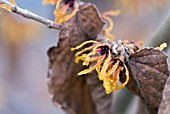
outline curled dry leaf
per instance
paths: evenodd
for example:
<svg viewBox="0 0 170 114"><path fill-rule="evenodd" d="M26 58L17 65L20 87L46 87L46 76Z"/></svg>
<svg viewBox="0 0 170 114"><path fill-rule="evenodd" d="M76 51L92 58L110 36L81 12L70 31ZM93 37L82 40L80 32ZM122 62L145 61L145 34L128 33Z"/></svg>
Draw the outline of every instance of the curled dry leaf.
<svg viewBox="0 0 170 114"><path fill-rule="evenodd" d="M87 83L87 77L78 77L77 74L79 71L83 70L83 66L80 64L77 65L74 61L75 57L74 58L75 53L69 50L71 49L71 48L76 46L86 40L95 39L98 35L102 29L104 24L101 20L97 11L93 4L84 4L80 6L79 7L79 11L73 18L62 24L62 28L60 32L59 39L59 43L57 47L52 47L48 52L49 60L49 64L48 81L49 91L52 95L54 104L59 107L65 110L67 113L72 114L97 114L96 107L91 94L91 90L88 84Z"/></svg>
<svg viewBox="0 0 170 114"><path fill-rule="evenodd" d="M112 111L112 96L114 95L110 94L106 94L105 90L103 86L103 82L99 80L97 74L98 76L97 72L94 71L88 74L87 75L88 79L87 77L87 83L90 87L92 98L94 102L97 114L113 114Z"/></svg>
<svg viewBox="0 0 170 114"><path fill-rule="evenodd" d="M160 105L159 109L158 114L170 114L170 77L168 77L165 87L163 93L163 98Z"/></svg>
<svg viewBox="0 0 170 114"><path fill-rule="evenodd" d="M142 99L139 99L138 104L138 109L136 114L149 114L148 110L147 110L146 106L143 101L140 100Z"/></svg>
<svg viewBox="0 0 170 114"><path fill-rule="evenodd" d="M127 84L127 88L132 92L140 96L140 97L144 102L148 109L151 114L157 114L159 106L161 102L162 98L162 92L164 88L164 86L169 75L167 60L167 55L162 51L156 50L152 48L148 49L145 48L131 55L130 56L127 64L128 64L130 75L131 73L129 83ZM125 80L122 75L122 77L121 81Z"/></svg>

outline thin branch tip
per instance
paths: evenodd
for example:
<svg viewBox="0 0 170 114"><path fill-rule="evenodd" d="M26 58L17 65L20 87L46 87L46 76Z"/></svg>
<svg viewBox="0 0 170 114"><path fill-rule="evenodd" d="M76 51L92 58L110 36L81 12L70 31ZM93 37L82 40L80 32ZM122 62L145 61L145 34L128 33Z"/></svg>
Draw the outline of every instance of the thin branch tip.
<svg viewBox="0 0 170 114"><path fill-rule="evenodd" d="M47 26L48 28L53 29L60 30L61 29L61 25L59 25L52 21L46 18L40 16L29 11L30 10L23 9L18 6L13 4L6 0L0 0L0 4L5 4L11 7L11 10L12 12L22 16L28 19L34 20L43 24Z"/></svg>
<svg viewBox="0 0 170 114"><path fill-rule="evenodd" d="M15 6L10 9L14 12L17 12L17 6Z"/></svg>

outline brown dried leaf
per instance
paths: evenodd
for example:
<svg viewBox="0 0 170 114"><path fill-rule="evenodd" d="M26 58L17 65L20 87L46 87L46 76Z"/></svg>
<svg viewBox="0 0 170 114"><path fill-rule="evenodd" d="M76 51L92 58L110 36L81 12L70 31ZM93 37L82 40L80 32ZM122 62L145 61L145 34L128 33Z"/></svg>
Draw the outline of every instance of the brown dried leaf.
<svg viewBox="0 0 170 114"><path fill-rule="evenodd" d="M92 72L87 75L88 77L87 82L90 87L91 92L93 101L94 101L95 106L97 114L113 114L112 109L113 108L112 105L112 99L113 95L111 94L106 94L105 90L103 86L103 82L102 82L98 79L97 72L94 71Z"/></svg>
<svg viewBox="0 0 170 114"><path fill-rule="evenodd" d="M170 114L170 77L168 77L165 87L163 93L163 97L160 105L159 108L158 114Z"/></svg>
<svg viewBox="0 0 170 114"><path fill-rule="evenodd" d="M144 49L131 55L130 55L128 63L129 71L131 75L130 74L130 79L128 85L127 83L127 88L134 93L140 96L141 98L144 102L148 109L151 114L157 114L160 102L161 102L162 98L162 92L167 79L169 75L167 60L167 57L163 51L156 50L152 48L148 49ZM121 81L124 81L123 76L122 77Z"/></svg>
<svg viewBox="0 0 170 114"><path fill-rule="evenodd" d="M143 101L140 100L142 99L139 99L138 104L138 109L136 114L149 114L148 110L147 110L146 106L143 102Z"/></svg>
<svg viewBox="0 0 170 114"><path fill-rule="evenodd" d="M63 23L59 38L59 43L58 47L54 47L50 49L49 49L48 53L49 59L50 65L49 63L48 84L50 93L53 95L53 100L54 104L63 109L68 113L71 114L97 114L95 109L95 105L92 98L90 89L88 85L87 84L87 77L77 77L77 73L82 70L83 70L83 66L80 64L75 64L74 59L75 61L75 52L70 51L70 48L76 46L85 40L94 39L96 38L102 29L104 24L101 20L95 7L91 4L84 4L79 7L80 11L73 18L68 21L64 23Z"/></svg>

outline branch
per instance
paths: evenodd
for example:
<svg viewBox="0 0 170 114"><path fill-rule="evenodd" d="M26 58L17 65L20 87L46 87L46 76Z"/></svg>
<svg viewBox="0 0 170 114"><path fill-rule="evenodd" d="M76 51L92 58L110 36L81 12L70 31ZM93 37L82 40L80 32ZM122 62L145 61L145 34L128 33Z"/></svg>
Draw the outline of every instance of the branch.
<svg viewBox="0 0 170 114"><path fill-rule="evenodd" d="M40 16L29 11L25 9L23 9L15 5L14 5L8 1L6 0L0 0L0 4L5 4L11 7L12 12L13 12L22 16L26 18L31 19L46 25L48 28L55 29L59 30L61 27L62 26L58 25L54 22L50 20Z"/></svg>
<svg viewBox="0 0 170 114"><path fill-rule="evenodd" d="M151 36L146 44L146 46L152 47L156 47L160 45L162 43L166 42L168 45L170 42L170 12L169 14L166 18L162 23L160 26L152 36Z"/></svg>

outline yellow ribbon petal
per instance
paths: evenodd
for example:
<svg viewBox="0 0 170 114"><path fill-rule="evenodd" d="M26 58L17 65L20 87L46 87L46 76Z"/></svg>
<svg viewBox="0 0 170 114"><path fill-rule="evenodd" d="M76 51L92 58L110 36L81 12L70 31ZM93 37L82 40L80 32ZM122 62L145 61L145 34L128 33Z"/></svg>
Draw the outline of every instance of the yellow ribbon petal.
<svg viewBox="0 0 170 114"><path fill-rule="evenodd" d="M126 81L115 89L116 90L121 89L126 86L129 80L129 72L125 64L124 65L126 78Z"/></svg>
<svg viewBox="0 0 170 114"><path fill-rule="evenodd" d="M162 43L160 46L155 48L157 50L161 50L159 51L165 50L163 49L167 47L167 43Z"/></svg>
<svg viewBox="0 0 170 114"><path fill-rule="evenodd" d="M58 0L44 0L42 4L45 5L50 4L55 5L56 4Z"/></svg>
<svg viewBox="0 0 170 114"><path fill-rule="evenodd" d="M101 14L105 16L107 15L116 16L120 15L121 11L122 10L109 10L111 11L107 11Z"/></svg>
<svg viewBox="0 0 170 114"><path fill-rule="evenodd" d="M114 40L114 35L111 35L110 33L113 28L114 24L111 18L107 16L109 15L113 16L117 16L122 12L119 10L112 10L110 11L105 12L102 14L102 18L105 19L108 23L109 27L105 29L105 34L107 38L112 40L113 38Z"/></svg>
<svg viewBox="0 0 170 114"><path fill-rule="evenodd" d="M76 48L71 48L71 51L74 51L81 48L85 45L91 43L97 43L99 42L92 40L88 40L90 41L86 41L81 44L80 45L75 47Z"/></svg>
<svg viewBox="0 0 170 114"><path fill-rule="evenodd" d="M81 59L81 61L85 61L86 56L88 55L86 54L84 54L81 56L76 57L75 62L76 63L78 63Z"/></svg>
<svg viewBox="0 0 170 114"><path fill-rule="evenodd" d="M116 70L118 66L120 61L118 59L117 61L108 72L107 75L109 76Z"/></svg>
<svg viewBox="0 0 170 114"><path fill-rule="evenodd" d="M61 0L60 0L57 2L56 9L54 12L55 17L56 16L55 22L58 24L60 24L66 21L67 21L73 17L79 10L79 5L78 5L76 1L75 4L76 8L71 12L71 14L66 15L66 12L69 6L69 4L65 6L64 10L62 11L60 11L59 7Z"/></svg>
<svg viewBox="0 0 170 114"><path fill-rule="evenodd" d="M102 63L102 62L105 57L105 55L104 55L100 57L97 61L96 65L93 66L88 69L86 69L78 73L78 75L81 75L86 74L94 70L98 65Z"/></svg>
<svg viewBox="0 0 170 114"><path fill-rule="evenodd" d="M86 61L85 60L85 59L87 55L88 54L83 54L83 55L76 57L75 62L76 63L77 63L81 60L82 61L88 62ZM90 62L94 62L98 60L99 59L101 58L99 57L92 57L94 58L90 58ZM88 67L87 63L86 64Z"/></svg>
<svg viewBox="0 0 170 114"><path fill-rule="evenodd" d="M79 4L78 6L77 2L75 2L76 7L72 13L68 15L66 15L63 19L62 17L62 22L68 21L70 19L79 11Z"/></svg>
<svg viewBox="0 0 170 114"><path fill-rule="evenodd" d="M101 16L106 20L107 20L109 24L108 25L110 26L105 29L105 33L106 37L110 39L114 39L114 36L110 34L110 33L113 28L114 24L111 18L107 16Z"/></svg>
<svg viewBox="0 0 170 114"><path fill-rule="evenodd" d="M116 70L114 75L113 76L113 85L116 85L113 87L113 91L119 90L118 89L119 86L118 85L120 72L122 69L121 65L120 67L119 65L118 68Z"/></svg>
<svg viewBox="0 0 170 114"><path fill-rule="evenodd" d="M80 51L75 54L76 57L85 52L90 50L94 48L95 45L88 47Z"/></svg>
<svg viewBox="0 0 170 114"><path fill-rule="evenodd" d="M100 63L96 68L97 73L100 74L101 72L100 73L101 65Z"/></svg>
<svg viewBox="0 0 170 114"><path fill-rule="evenodd" d="M111 55L110 50L107 58L105 61L101 70L101 73L99 75L99 79L102 80L103 80L106 75L106 71L109 65L109 63L111 59Z"/></svg>
<svg viewBox="0 0 170 114"><path fill-rule="evenodd" d="M101 44L96 44L93 49L92 52L89 53L86 58L86 61L90 61L90 56L94 55L98 52L96 51L98 47L99 48L101 46L103 46L103 44L99 43Z"/></svg>
<svg viewBox="0 0 170 114"><path fill-rule="evenodd" d="M103 81L103 87L104 87L107 94L111 93L113 91L112 86L113 88L113 83L111 83L109 78L110 77L106 76Z"/></svg>

